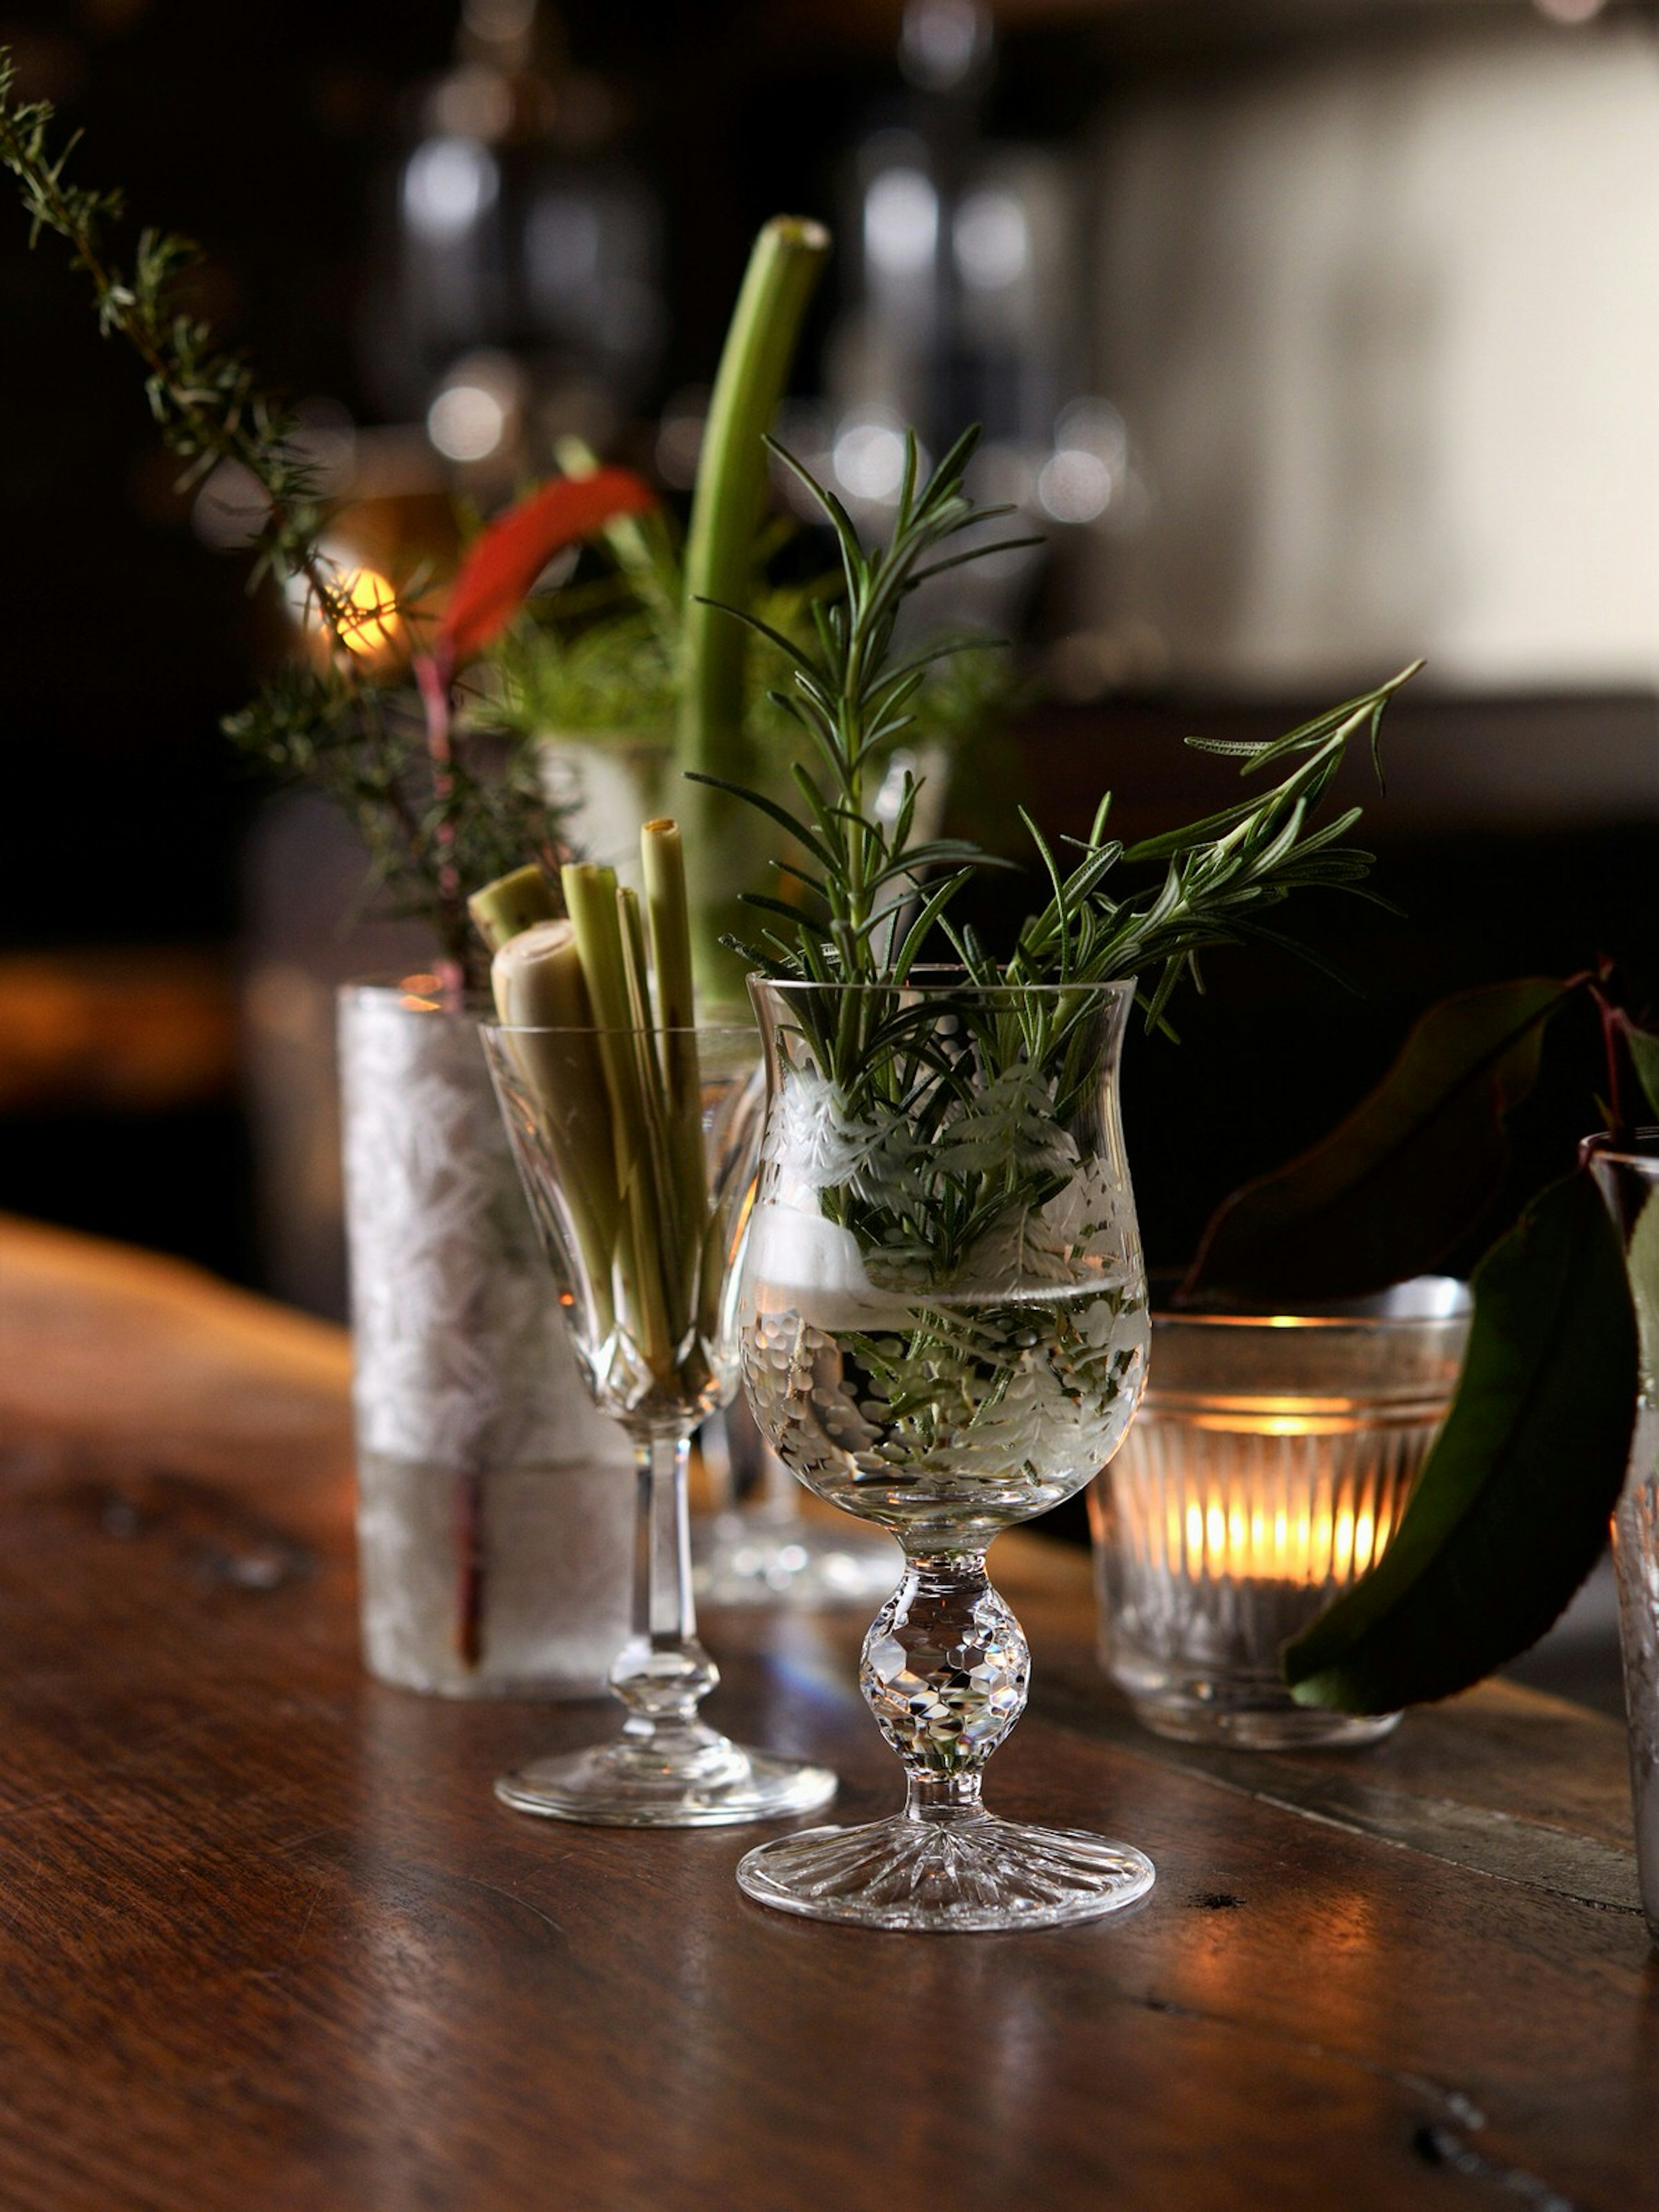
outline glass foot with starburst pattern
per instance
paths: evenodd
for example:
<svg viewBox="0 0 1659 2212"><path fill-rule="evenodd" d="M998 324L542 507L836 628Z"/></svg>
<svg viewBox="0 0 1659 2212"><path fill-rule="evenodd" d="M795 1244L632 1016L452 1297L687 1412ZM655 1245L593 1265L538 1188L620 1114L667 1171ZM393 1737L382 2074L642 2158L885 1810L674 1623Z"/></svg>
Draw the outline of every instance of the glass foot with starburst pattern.
<svg viewBox="0 0 1659 2212"><path fill-rule="evenodd" d="M799 1916L890 1930L924 1932L992 1932L1050 1927L1092 1920L1131 1904L1150 1889L1155 1878L1152 1863L1136 1849L1086 1833L1024 1826L980 1811L938 1822L902 1814L861 1826L818 1828L775 1840L749 1852L738 1867L738 1884L755 1901Z"/></svg>
<svg viewBox="0 0 1659 2212"><path fill-rule="evenodd" d="M513 1810L586 1824L636 1827L702 1827L793 1817L821 1810L836 1790L836 1778L828 1769L740 1747L704 1725L645 1731L578 1753L538 1760L498 1778L495 1793Z"/></svg>

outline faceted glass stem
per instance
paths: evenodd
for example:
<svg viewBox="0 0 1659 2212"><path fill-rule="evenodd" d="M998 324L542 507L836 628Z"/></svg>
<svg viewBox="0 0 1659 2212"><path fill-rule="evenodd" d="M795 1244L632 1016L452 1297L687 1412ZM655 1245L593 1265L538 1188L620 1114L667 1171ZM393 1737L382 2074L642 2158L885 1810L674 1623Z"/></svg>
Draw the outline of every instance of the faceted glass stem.
<svg viewBox="0 0 1659 2212"><path fill-rule="evenodd" d="M983 1552L908 1556L903 1581L872 1623L864 1644L860 1686L878 1725L904 1765L908 1796L902 1814L863 1827L814 1829L751 1850L738 1866L738 1885L756 1901L804 1916L887 1929L950 1932L1036 1927L1091 1919L1131 1902L1152 1885L1153 1868L1139 1851L1091 1836L998 1820L981 1802L984 1765L1025 1709L1030 1651L1018 1620L989 1580Z"/></svg>
<svg viewBox="0 0 1659 2212"><path fill-rule="evenodd" d="M939 1820L977 1815L982 1768L1024 1710L1029 1680L1030 1650L1015 1615L989 1581L984 1552L908 1557L901 1585L878 1614L864 1642L860 1686L873 1716L905 1767L908 1792L906 1817Z"/></svg>
<svg viewBox="0 0 1659 2212"><path fill-rule="evenodd" d="M976 1771L946 1777L911 1771L907 1774L907 1796L903 1817L913 1821L940 1823L963 1818L986 1817L981 1800L982 1775Z"/></svg>

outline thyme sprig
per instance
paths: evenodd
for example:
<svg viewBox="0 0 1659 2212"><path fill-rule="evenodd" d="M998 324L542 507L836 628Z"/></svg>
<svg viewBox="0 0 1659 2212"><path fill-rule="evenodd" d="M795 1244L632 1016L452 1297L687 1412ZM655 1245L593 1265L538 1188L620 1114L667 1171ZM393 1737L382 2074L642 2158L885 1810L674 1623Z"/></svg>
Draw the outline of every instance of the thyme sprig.
<svg viewBox="0 0 1659 2212"><path fill-rule="evenodd" d="M194 240L148 227L138 231L128 268L117 256L111 235L125 212L122 193L76 184L68 173L80 134L56 139L52 104L17 98L14 63L0 45L0 164L16 178L34 244L47 232L68 244L71 264L88 278L100 333L127 343L143 365L148 404L165 446L182 461L181 489L230 465L246 487L251 585L303 580L304 617L319 624L325 648L317 665L292 665L265 682L253 702L222 725L230 739L287 781L313 785L353 817L371 855L370 888L385 892L393 911L426 919L438 939L441 963L458 976L479 963L460 886L561 849L560 823L519 762L434 755L429 730L406 683L387 679L365 649L421 622L417 594L388 592L362 605L325 543L334 515L293 411L260 381L244 356L223 347L190 303L191 278L204 259Z"/></svg>
<svg viewBox="0 0 1659 2212"><path fill-rule="evenodd" d="M361 713L347 675L331 661L321 668L295 663L268 677L249 704L225 718L222 727L240 750L265 763L282 782L318 791L353 818L369 858L364 898L386 916L425 921L467 988L482 988L487 961L476 933L455 917L451 878L464 885L490 883L532 860L554 876L569 848L563 811L548 803L538 781L531 747L476 732L453 745L442 777L434 774L427 726L415 693L408 686L371 693L374 712Z"/></svg>
<svg viewBox="0 0 1659 2212"><path fill-rule="evenodd" d="M249 532L256 577L304 575L320 619L340 646L354 641L366 623L381 623L390 611L357 609L319 548L325 516L314 465L306 456L291 410L260 385L245 357L218 346L210 324L187 309L188 277L204 261L198 244L181 235L145 227L138 233L130 271L112 258L108 231L125 213L119 190L88 188L70 181L67 167L80 142L77 131L53 147L54 108L48 101L16 100L15 68L8 51L0 46L0 163L16 176L33 245L46 230L62 238L70 248L71 265L89 277L100 334L125 340L144 365L146 397L164 442L185 465L183 485L194 484L222 463L234 463L254 478L266 508Z"/></svg>

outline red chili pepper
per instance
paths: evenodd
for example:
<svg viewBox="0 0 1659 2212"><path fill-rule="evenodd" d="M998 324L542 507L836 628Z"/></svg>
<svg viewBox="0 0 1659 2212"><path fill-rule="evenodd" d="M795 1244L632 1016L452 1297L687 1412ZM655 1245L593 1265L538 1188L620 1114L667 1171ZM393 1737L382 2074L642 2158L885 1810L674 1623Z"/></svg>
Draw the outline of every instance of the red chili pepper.
<svg viewBox="0 0 1659 2212"><path fill-rule="evenodd" d="M482 650L512 620L550 560L564 547L596 533L615 518L647 512L657 504L655 495L643 480L627 470L607 466L583 477L561 477L544 484L489 526L476 540L461 566L435 635L433 656L446 677L463 660Z"/></svg>

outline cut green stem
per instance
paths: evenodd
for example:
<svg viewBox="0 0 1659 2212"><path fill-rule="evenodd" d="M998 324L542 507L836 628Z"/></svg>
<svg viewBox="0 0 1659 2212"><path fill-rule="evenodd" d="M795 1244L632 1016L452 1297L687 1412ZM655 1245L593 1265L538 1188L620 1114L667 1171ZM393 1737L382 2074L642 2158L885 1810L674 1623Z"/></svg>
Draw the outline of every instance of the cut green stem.
<svg viewBox="0 0 1659 2212"><path fill-rule="evenodd" d="M476 927L493 953L535 924L557 917L557 902L541 867L532 863L489 883L468 899L467 908Z"/></svg>
<svg viewBox="0 0 1659 2212"><path fill-rule="evenodd" d="M510 1041L522 1080L544 1107L543 1124L559 1161L561 1187L566 1191L590 1289L607 1320L614 1319L613 1261L621 1227L621 1207L609 1091L592 1030L593 1017L573 926L567 919L538 923L513 937L495 956L490 975L496 1011L501 1024L521 1033Z"/></svg>
<svg viewBox="0 0 1659 2212"><path fill-rule="evenodd" d="M763 227L753 249L717 373L699 466L684 561L679 752L684 769L750 782L756 780L744 722L748 637L720 608L750 611L754 595L757 532L767 485L768 461L764 441L784 391L805 312L830 248L829 233L810 219L777 216ZM741 997L741 970L719 947L720 932L732 921L732 885L744 875L742 826L704 787L692 799L688 820L702 865L692 889L692 952L704 994L714 1002Z"/></svg>
<svg viewBox="0 0 1659 2212"><path fill-rule="evenodd" d="M672 1242L661 1216L659 1186L653 1170L650 1115L641 1060L615 871L592 863L575 863L562 868L562 882L591 1000L610 1107L623 1223L617 1258L623 1278L618 1310L630 1317L641 1352L654 1373L672 1375L679 1332L672 1327L665 1285Z"/></svg>

